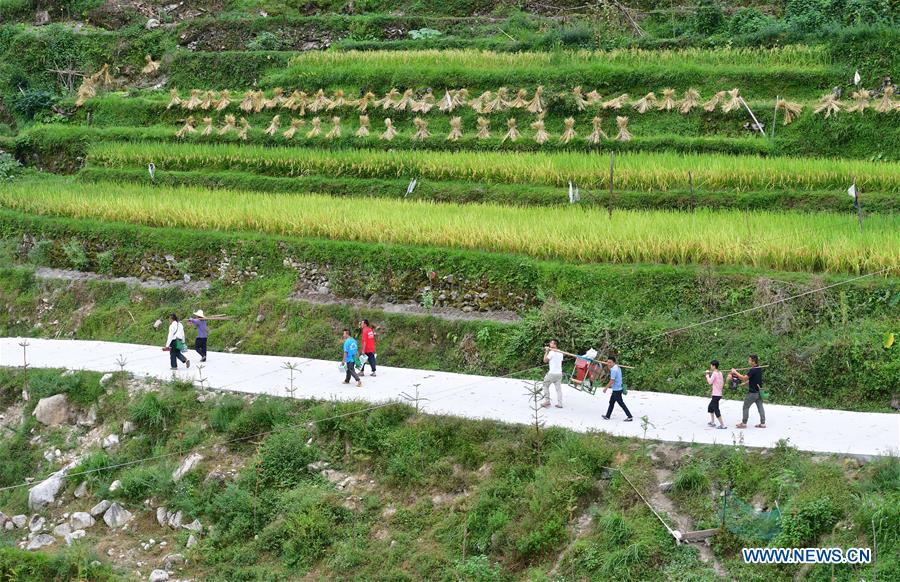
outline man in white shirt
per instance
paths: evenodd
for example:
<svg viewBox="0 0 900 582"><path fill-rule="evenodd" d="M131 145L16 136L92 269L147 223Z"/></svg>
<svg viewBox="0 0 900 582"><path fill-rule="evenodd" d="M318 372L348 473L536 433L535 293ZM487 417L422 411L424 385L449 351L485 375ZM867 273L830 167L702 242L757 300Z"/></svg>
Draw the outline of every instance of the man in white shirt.
<svg viewBox="0 0 900 582"><path fill-rule="evenodd" d="M556 340L549 341L549 347L545 348L544 363L549 364L548 372L545 376L543 383L543 389L544 401L542 406L546 408L551 406L550 394L549 390L550 384L555 384L558 400L556 407L562 409L562 394L561 383L563 375L562 369L563 353L557 350L558 344Z"/></svg>

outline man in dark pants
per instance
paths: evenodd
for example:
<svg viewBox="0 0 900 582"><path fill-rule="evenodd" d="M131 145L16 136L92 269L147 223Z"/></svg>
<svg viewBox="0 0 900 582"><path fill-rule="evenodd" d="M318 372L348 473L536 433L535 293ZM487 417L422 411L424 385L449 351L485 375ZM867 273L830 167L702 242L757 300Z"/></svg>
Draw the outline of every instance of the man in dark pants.
<svg viewBox="0 0 900 582"><path fill-rule="evenodd" d="M748 362L751 366L746 375L739 373L736 369L732 368L730 372L732 376L737 377L748 384L748 392L743 403L742 422L736 425L736 428L742 429L747 427L747 422L749 418L749 409L755 402L761 422L754 427L758 428L766 428L765 413L762 398L761 388L763 383L762 370L759 366L758 356L752 353L748 358Z"/></svg>
<svg viewBox="0 0 900 582"><path fill-rule="evenodd" d="M357 388L362 386L360 378L355 369L358 352L358 345L355 339L351 337L349 329L343 329L343 358L342 360L346 367L346 374L344 384L349 384L351 377L355 379L357 383Z"/></svg>
<svg viewBox="0 0 900 582"><path fill-rule="evenodd" d="M602 419L609 420L613 411L615 403L618 403L625 413L626 417L625 422L629 422L633 421L633 417L624 402L622 396L623 387L622 378L622 373L620 367L616 364L616 357L610 356L606 362L610 372L610 379L608 384L602 392L606 393L608 389L612 388L612 394L610 398L607 413Z"/></svg>
<svg viewBox="0 0 900 582"><path fill-rule="evenodd" d="M206 362L207 350L207 342L208 334L207 321L205 318L203 310L201 309L194 312L193 317L187 320L188 323L196 327L198 332L194 345L194 349L201 358L200 362Z"/></svg>

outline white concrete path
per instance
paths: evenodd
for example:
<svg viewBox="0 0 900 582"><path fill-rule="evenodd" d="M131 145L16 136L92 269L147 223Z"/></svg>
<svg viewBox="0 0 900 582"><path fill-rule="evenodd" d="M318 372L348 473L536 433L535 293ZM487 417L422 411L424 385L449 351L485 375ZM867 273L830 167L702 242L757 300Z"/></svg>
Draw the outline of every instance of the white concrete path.
<svg viewBox="0 0 900 582"><path fill-rule="evenodd" d="M609 398L599 392L594 396L564 387L564 409L550 408L542 412L547 425L560 426L583 432L600 431L622 436L643 437L640 417L646 415L651 423L645 437L662 441L732 445L742 439L745 446L772 447L781 439L788 439L793 446L806 451L861 455L882 455L900 450L900 414L855 412L766 404L767 428L738 430L732 427L740 421L741 400L725 400L721 406L728 430L708 428L707 397L630 390L624 398L636 421L624 424L624 414L617 406L610 421L602 420ZM418 384L424 412L518 423L531 423L532 413L524 382L519 380L379 366L377 378L364 377L363 388L342 384L343 375L338 368L338 341L335 361L211 352L202 371L207 387L238 392L286 396L289 372L282 367L288 360L298 365L296 397L337 400L361 400L375 403L401 399L401 393L414 394ZM127 360L126 370L138 375L170 380L169 357L160 347L96 341L28 339L28 364L35 368L62 368L97 371L117 371L120 354ZM19 338L1 338L0 343L0 366L22 366L23 356ZM177 370L179 379L200 381L199 357L191 350L192 368ZM757 423L756 408L751 408L750 427ZM705 389L702 378L697 391Z"/></svg>

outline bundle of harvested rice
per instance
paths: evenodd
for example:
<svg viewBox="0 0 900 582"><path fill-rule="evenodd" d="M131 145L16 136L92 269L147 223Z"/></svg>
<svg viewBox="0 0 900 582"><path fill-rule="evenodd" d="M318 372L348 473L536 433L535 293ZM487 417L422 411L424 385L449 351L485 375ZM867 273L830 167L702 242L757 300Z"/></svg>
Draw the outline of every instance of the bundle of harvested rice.
<svg viewBox="0 0 900 582"><path fill-rule="evenodd" d="M175 136L178 138L183 138L187 135L193 133L197 133L194 124L195 122L193 116L188 116L183 126L176 132Z"/></svg>
<svg viewBox="0 0 900 582"><path fill-rule="evenodd" d="M366 113L368 108L370 104L374 105L376 95L370 91L368 91L357 100L357 108L359 112L363 114Z"/></svg>
<svg viewBox="0 0 900 582"><path fill-rule="evenodd" d="M600 102L602 100L602 96L595 90L591 90L586 96L587 102L590 106Z"/></svg>
<svg viewBox="0 0 900 582"><path fill-rule="evenodd" d="M395 107L396 103L399 99L400 93L396 88L391 88L383 97L375 101L373 104L374 107L380 107L384 110L387 110L393 107Z"/></svg>
<svg viewBox="0 0 900 582"><path fill-rule="evenodd" d="M213 91L209 90L210 91L206 91L202 99L199 109L204 110L209 110L217 99Z"/></svg>
<svg viewBox="0 0 900 582"><path fill-rule="evenodd" d="M283 88L278 87L273 90L273 97L265 101L265 109L272 109L277 108L282 106L286 99L283 95Z"/></svg>
<svg viewBox="0 0 900 582"><path fill-rule="evenodd" d="M341 108L352 104L345 97L344 91L338 88L334 93L332 98L325 108L329 111L331 111L337 108Z"/></svg>
<svg viewBox="0 0 900 582"><path fill-rule="evenodd" d="M297 105L299 99L301 95L298 90L294 90L284 101L281 106L284 109L293 110Z"/></svg>
<svg viewBox="0 0 900 582"><path fill-rule="evenodd" d="M741 104L738 88L734 88L728 91L728 100L723 104L721 109L723 113L729 113L734 110L739 108Z"/></svg>
<svg viewBox="0 0 900 582"><path fill-rule="evenodd" d="M657 104L657 109L661 111L670 111L675 108L675 90L670 88L663 89L663 97L661 101Z"/></svg>
<svg viewBox="0 0 900 582"><path fill-rule="evenodd" d="M211 117L204 117L203 122L204 126L202 131L200 133L201 136L210 136L213 132L213 127L212 125L213 121Z"/></svg>
<svg viewBox="0 0 900 582"><path fill-rule="evenodd" d="M531 124L530 127L535 130L535 134L534 138L535 142L542 145L549 140L549 135L545 128L545 123L543 119L543 116L539 116L536 121Z"/></svg>
<svg viewBox="0 0 900 582"><path fill-rule="evenodd" d="M895 88L893 85L889 85L884 88L882 97L881 98L874 108L878 113L887 113L896 109L900 109L900 103L895 103L893 99L895 92Z"/></svg>
<svg viewBox="0 0 900 582"><path fill-rule="evenodd" d="M241 127L237 134L239 139L243 140L247 140L249 131L251 127L248 121L242 116L240 119Z"/></svg>
<svg viewBox="0 0 900 582"><path fill-rule="evenodd" d="M403 111L411 107L414 100L414 94L412 89L406 89L399 100L394 107L397 111Z"/></svg>
<svg viewBox="0 0 900 582"><path fill-rule="evenodd" d="M299 128L306 122L302 119L293 117L289 128L283 132L283 137L286 139L292 139L299 130Z"/></svg>
<svg viewBox="0 0 900 582"><path fill-rule="evenodd" d="M679 109L680 113L685 114L689 113L691 110L699 104L700 96L699 92L693 88L689 88L684 94L682 99L679 104Z"/></svg>
<svg viewBox="0 0 900 582"><path fill-rule="evenodd" d="M421 99L413 102L411 109L413 112L427 114L434 106L434 96L430 89L429 89Z"/></svg>
<svg viewBox="0 0 900 582"><path fill-rule="evenodd" d="M489 113L488 106L492 98L492 93L489 91L485 91L479 96L469 101L469 106L478 113Z"/></svg>
<svg viewBox="0 0 900 582"><path fill-rule="evenodd" d="M478 131L476 135L477 139L486 139L490 138L490 120L486 118L482 117L478 117L477 120Z"/></svg>
<svg viewBox="0 0 900 582"><path fill-rule="evenodd" d="M576 107L579 112L585 110L589 104L587 100L584 97L581 86L575 86L572 91Z"/></svg>
<svg viewBox="0 0 900 582"><path fill-rule="evenodd" d="M149 53L145 57L145 65L141 71L143 74L150 75L157 73L160 67L160 61L154 61L151 55Z"/></svg>
<svg viewBox="0 0 900 582"><path fill-rule="evenodd" d="M725 96L727 92L725 91L720 91L715 93L713 97L703 104L703 108L705 111L710 112L714 111L721 101Z"/></svg>
<svg viewBox="0 0 900 582"><path fill-rule="evenodd" d="M165 109L169 110L173 107L182 105L182 101L178 94L177 88L170 89L170 101ZM80 88L79 91L80 94Z"/></svg>
<svg viewBox="0 0 900 582"><path fill-rule="evenodd" d="M626 103L629 97L629 94L622 94L615 98L605 101L602 105L602 109L609 109L620 110Z"/></svg>
<svg viewBox="0 0 900 582"><path fill-rule="evenodd" d="M832 114L836 114L841 110L843 105L835 94L830 92L821 97L818 104L814 110L814 114L824 113L824 117L829 118Z"/></svg>
<svg viewBox="0 0 900 582"><path fill-rule="evenodd" d="M200 96L201 91L197 89L193 89L190 94L190 98L182 104L184 108L191 111L195 109L199 108L203 101Z"/></svg>
<svg viewBox="0 0 900 582"><path fill-rule="evenodd" d="M253 110L256 114L260 112L265 108L267 101L264 94L261 90L258 90L253 93Z"/></svg>
<svg viewBox="0 0 900 582"><path fill-rule="evenodd" d="M319 89L315 94L311 102L307 106L310 112L315 113L326 109L330 103L330 101L325 95L323 89Z"/></svg>
<svg viewBox="0 0 900 582"><path fill-rule="evenodd" d="M321 133L321 120L318 116L311 119L311 129L307 132L306 137L309 138L313 138L318 137Z"/></svg>
<svg viewBox="0 0 900 582"><path fill-rule="evenodd" d="M442 112L447 113L451 112L455 107L455 106L451 90L445 88L445 92L438 105L438 110Z"/></svg>
<svg viewBox="0 0 900 582"><path fill-rule="evenodd" d="M801 114L803 106L799 103L787 101L786 99L780 98L776 101L776 111L781 110L783 113L783 125L787 125L791 123Z"/></svg>
<svg viewBox="0 0 900 582"><path fill-rule="evenodd" d="M468 104L469 98L469 93L468 89L463 88L456 90L453 94L453 101L454 107L464 106L464 105Z"/></svg>
<svg viewBox="0 0 900 582"><path fill-rule="evenodd" d="M527 90L520 88L517 92L515 96L509 104L509 108L522 109L527 106Z"/></svg>
<svg viewBox="0 0 900 582"><path fill-rule="evenodd" d="M451 118L450 123L450 131L446 138L447 141L456 141L462 137L461 122L461 117L456 116Z"/></svg>
<svg viewBox="0 0 900 582"><path fill-rule="evenodd" d="M526 104L526 110L532 113L543 113L545 105L543 95L544 87L540 85L536 89L533 98Z"/></svg>
<svg viewBox="0 0 900 582"><path fill-rule="evenodd" d="M856 112L863 114L865 110L870 104L871 93L865 89L861 89L850 94L854 101L851 105L846 108L846 112Z"/></svg>
<svg viewBox="0 0 900 582"><path fill-rule="evenodd" d="M370 121L368 115L359 115L359 128L355 133L356 137L368 137L370 134Z"/></svg>
<svg viewBox="0 0 900 582"><path fill-rule="evenodd" d="M325 136L326 139L331 139L340 138L342 134L340 122L342 120L337 116L333 116L331 120L332 126L329 132Z"/></svg>
<svg viewBox="0 0 900 582"><path fill-rule="evenodd" d="M265 131L265 134L273 136L279 131L280 127L280 115L275 115L272 119L269 126Z"/></svg>
<svg viewBox="0 0 900 582"><path fill-rule="evenodd" d="M393 140L397 133L390 118L385 118L384 123L386 128L384 132L380 135L380 139L389 141Z"/></svg>
<svg viewBox="0 0 900 582"><path fill-rule="evenodd" d="M218 135L224 135L236 129L236 119L234 115L225 115L225 125L217 131Z"/></svg>
<svg viewBox="0 0 900 582"><path fill-rule="evenodd" d="M602 129L601 125L602 123L602 119L596 115L592 120L592 125L593 129L591 134L587 138L588 143L597 144L601 142L601 138L608 139L608 137Z"/></svg>
<svg viewBox="0 0 900 582"><path fill-rule="evenodd" d="M615 139L619 141L630 141L633 136L629 131L627 126L628 122L628 117L624 116L617 116L616 123L617 121L618 132Z"/></svg>
<svg viewBox="0 0 900 582"><path fill-rule="evenodd" d="M486 113L503 111L508 106L508 90L505 86L498 89L496 96L485 106Z"/></svg>
<svg viewBox="0 0 900 582"><path fill-rule="evenodd" d="M508 118L507 123L508 131L504 136L501 141L501 143L508 141L515 142L521 136L517 128L516 118Z"/></svg>
<svg viewBox="0 0 900 582"><path fill-rule="evenodd" d="M238 108L243 112L248 113L252 112L253 108L253 91L249 90L244 93L243 98Z"/></svg>
<svg viewBox="0 0 900 582"><path fill-rule="evenodd" d="M571 117L569 117L564 120L564 131L559 139L559 143L567 144L576 137L576 133L574 129L575 120Z"/></svg>
<svg viewBox="0 0 900 582"><path fill-rule="evenodd" d="M431 135L428 129L428 123L423 119L419 117L415 117L413 121L416 128L416 131L411 139L420 141L429 138Z"/></svg>
<svg viewBox="0 0 900 582"><path fill-rule="evenodd" d="M231 96L230 91L226 89L221 92L219 99L214 102L213 106L215 110L220 112L228 108L231 104Z"/></svg>
<svg viewBox="0 0 900 582"><path fill-rule="evenodd" d="M633 108L642 114L645 113L653 107L655 106L657 100L654 92L650 92L638 101L634 103Z"/></svg>
<svg viewBox="0 0 900 582"><path fill-rule="evenodd" d="M97 88L96 90L97 82L89 77L84 77L79 87L77 94L77 98L75 103L76 107L82 106L87 100L96 96Z"/></svg>

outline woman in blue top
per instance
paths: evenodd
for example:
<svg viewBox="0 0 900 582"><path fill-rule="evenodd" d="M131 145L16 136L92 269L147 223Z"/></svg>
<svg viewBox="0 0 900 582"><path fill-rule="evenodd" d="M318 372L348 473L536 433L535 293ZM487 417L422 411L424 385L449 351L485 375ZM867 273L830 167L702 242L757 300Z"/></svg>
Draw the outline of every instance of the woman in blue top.
<svg viewBox="0 0 900 582"><path fill-rule="evenodd" d="M360 378L355 369L358 352L358 345L355 339L351 337L349 329L343 329L343 357L342 362L346 368L346 374L344 384L349 384L351 376L357 381L357 388L362 386Z"/></svg>

